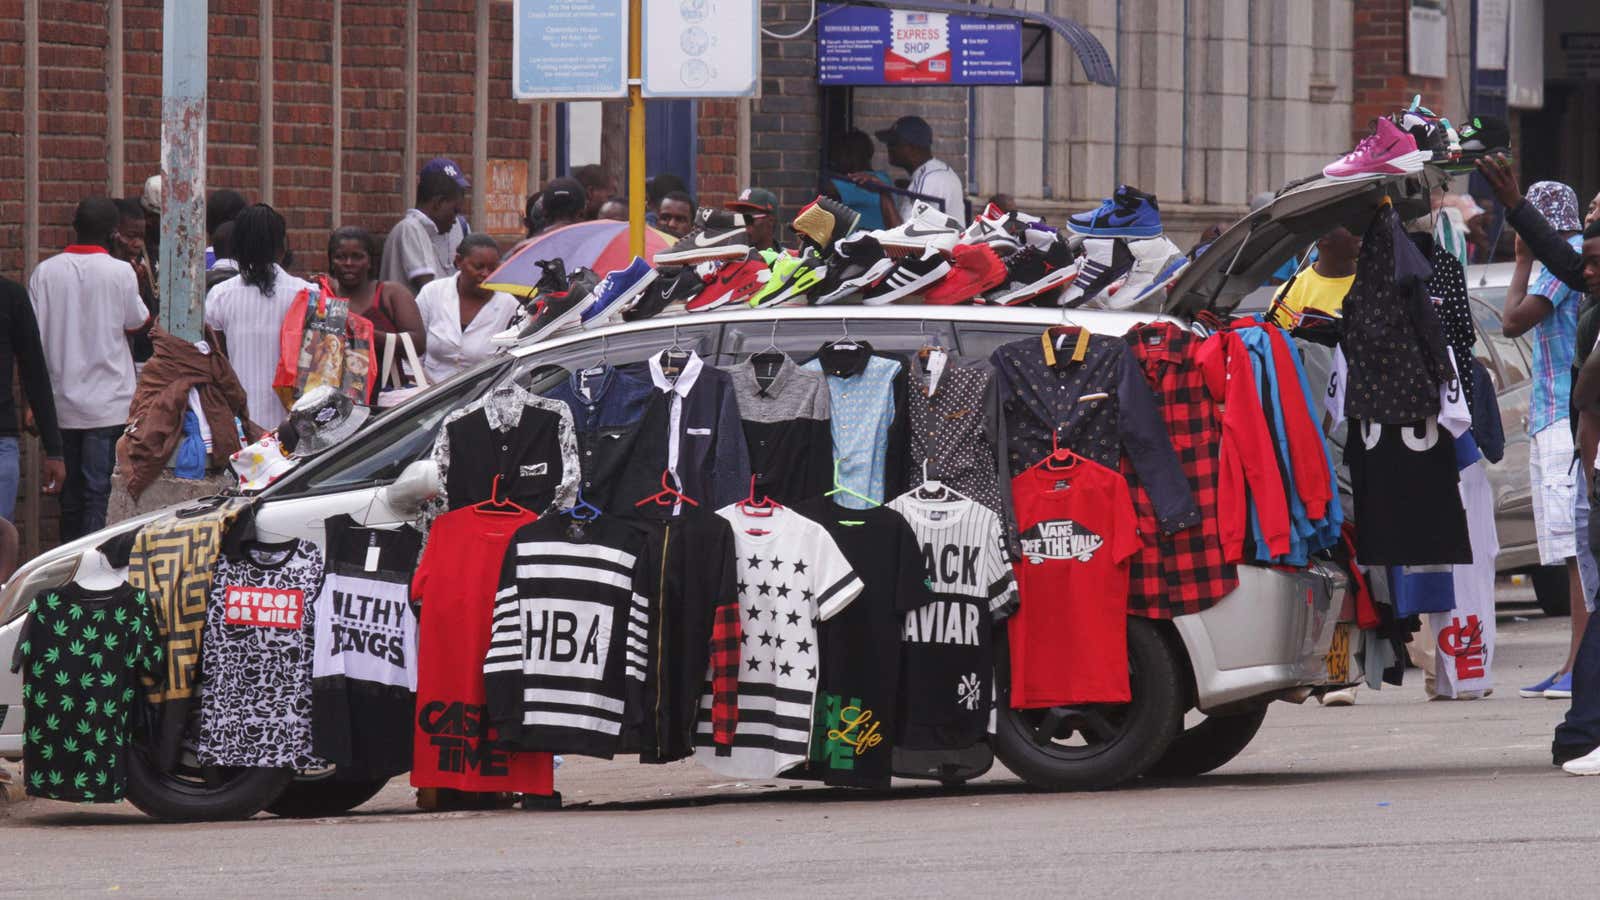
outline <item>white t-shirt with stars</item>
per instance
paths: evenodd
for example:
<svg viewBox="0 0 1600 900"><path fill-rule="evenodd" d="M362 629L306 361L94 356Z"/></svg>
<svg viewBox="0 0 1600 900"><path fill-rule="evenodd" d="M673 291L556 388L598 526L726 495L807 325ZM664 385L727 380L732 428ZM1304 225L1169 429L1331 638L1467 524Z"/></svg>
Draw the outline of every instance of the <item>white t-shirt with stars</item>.
<svg viewBox="0 0 1600 900"><path fill-rule="evenodd" d="M738 554L737 569L742 638L738 699L739 718L731 754L722 756L712 745L709 715L711 695L702 697L703 716L697 731L695 760L718 773L733 778L767 778L806 761L820 658L816 622L835 616L861 593L863 585L827 531L821 525L786 508L775 509L770 516L749 515L733 503L717 512L733 526Z"/></svg>

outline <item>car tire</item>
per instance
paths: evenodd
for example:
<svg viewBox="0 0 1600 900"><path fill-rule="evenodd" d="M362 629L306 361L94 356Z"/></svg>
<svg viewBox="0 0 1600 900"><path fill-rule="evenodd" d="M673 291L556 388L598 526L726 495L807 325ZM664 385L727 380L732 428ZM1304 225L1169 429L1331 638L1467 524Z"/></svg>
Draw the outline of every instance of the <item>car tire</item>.
<svg viewBox="0 0 1600 900"><path fill-rule="evenodd" d="M1213 771L1235 758L1250 743L1261 727L1269 704L1260 705L1236 714L1208 716L1201 722L1179 734L1165 753L1147 772L1148 776L1171 778L1194 777Z"/></svg>
<svg viewBox="0 0 1600 900"><path fill-rule="evenodd" d="M269 768L187 769L181 766L174 772L163 772L142 748L135 746L128 755L127 800L152 818L184 822L237 820L250 818L277 799L294 777L294 770Z"/></svg>
<svg viewBox="0 0 1600 900"><path fill-rule="evenodd" d="M333 777L332 769L323 772L297 775L266 809L268 813L287 818L315 818L340 815L354 809L372 798L388 784L389 779L371 780L339 780Z"/></svg>
<svg viewBox="0 0 1600 900"><path fill-rule="evenodd" d="M1530 574L1537 604L1546 615L1554 617L1567 616L1571 614L1569 573L1566 565L1552 565L1534 568Z"/></svg>
<svg viewBox="0 0 1600 900"><path fill-rule="evenodd" d="M1130 616L1127 635L1132 702L1125 704L1090 704L1078 707L1018 710L1010 708L1007 689L998 702L995 742L996 754L1006 767L1033 787L1053 791L1110 789L1140 776L1163 756L1180 731L1187 702L1180 664L1155 622Z"/></svg>

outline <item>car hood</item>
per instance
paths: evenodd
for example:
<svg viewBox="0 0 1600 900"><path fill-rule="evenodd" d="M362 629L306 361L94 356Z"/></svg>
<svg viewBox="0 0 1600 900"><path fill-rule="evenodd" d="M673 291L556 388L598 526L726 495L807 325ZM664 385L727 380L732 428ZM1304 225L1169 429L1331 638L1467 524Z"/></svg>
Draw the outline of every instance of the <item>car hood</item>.
<svg viewBox="0 0 1600 900"><path fill-rule="evenodd" d="M1332 181L1322 177L1282 190L1271 203L1243 217L1219 237L1172 282L1163 311L1189 317L1207 308L1223 314L1232 311L1244 296L1264 284L1272 273L1332 227L1342 225L1357 233L1365 232L1384 197L1392 200L1403 219L1428 215L1431 191L1445 183L1446 175L1430 165L1417 174L1375 177L1348 181Z"/></svg>

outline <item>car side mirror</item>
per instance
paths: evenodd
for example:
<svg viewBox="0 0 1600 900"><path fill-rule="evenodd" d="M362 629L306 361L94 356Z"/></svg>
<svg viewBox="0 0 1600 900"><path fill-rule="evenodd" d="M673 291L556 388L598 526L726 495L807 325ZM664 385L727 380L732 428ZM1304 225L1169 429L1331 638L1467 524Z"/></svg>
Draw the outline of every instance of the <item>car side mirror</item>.
<svg viewBox="0 0 1600 900"><path fill-rule="evenodd" d="M438 467L431 459L422 459L411 462L393 483L379 490L379 500L395 512L409 514L419 512L426 502L441 493L443 486Z"/></svg>

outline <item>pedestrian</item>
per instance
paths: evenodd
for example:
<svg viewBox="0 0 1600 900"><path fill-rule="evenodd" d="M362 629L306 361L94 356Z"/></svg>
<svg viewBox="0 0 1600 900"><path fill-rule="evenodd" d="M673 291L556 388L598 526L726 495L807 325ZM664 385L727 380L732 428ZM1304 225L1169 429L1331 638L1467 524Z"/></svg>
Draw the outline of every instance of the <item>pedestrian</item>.
<svg viewBox="0 0 1600 900"><path fill-rule="evenodd" d="M120 214L114 201L96 196L79 202L73 219L74 243L36 267L28 287L53 392L56 422L60 431L65 475L62 483L60 535L63 543L104 528L117 440L124 428L135 385L134 366L126 338L129 334L146 332L154 320L140 298L137 278L131 266L111 256L109 250Z"/></svg>
<svg viewBox="0 0 1600 900"><path fill-rule="evenodd" d="M388 334L407 334L418 354L425 353L426 331L414 297L404 285L376 279L373 263L377 250L375 238L364 228L346 226L331 232L328 247L328 270L340 295L348 300L348 311L369 319L374 329L374 348L378 355L379 374L385 371L386 360L382 356Z"/></svg>
<svg viewBox="0 0 1600 900"><path fill-rule="evenodd" d="M626 198L612 197L599 207L598 218L604 220L628 221L629 215L628 202Z"/></svg>
<svg viewBox="0 0 1600 900"><path fill-rule="evenodd" d="M663 197L658 206L656 227L675 238L681 238L687 235L693 230L697 211L696 203L690 195L683 191L672 191Z"/></svg>
<svg viewBox="0 0 1600 900"><path fill-rule="evenodd" d="M827 174L822 193L839 200L859 214L858 228L865 230L879 230L885 227L882 209L883 187L892 187L893 183L888 173L872 168L872 160L875 150L871 136L858 129L851 129L836 136L829 147L829 164L832 171Z"/></svg>
<svg viewBox="0 0 1600 900"><path fill-rule="evenodd" d="M602 217L600 212L605 203L617 194L618 189L616 179L605 167L599 164L590 164L573 168L570 175L583 186L587 199L587 203L582 216L583 220L591 220Z"/></svg>
<svg viewBox="0 0 1600 900"><path fill-rule="evenodd" d="M238 274L238 262L233 258L231 250L234 222L230 220L222 223L211 236L212 246L217 258L206 272L205 283L207 291L224 281Z"/></svg>
<svg viewBox="0 0 1600 900"><path fill-rule="evenodd" d="M39 434L46 458L42 474L42 490L48 494L58 493L64 485L66 472L51 380L34 311L25 288L18 283L0 276L0 519L12 521L20 482L20 419L11 384L13 370L20 374L22 390L34 429Z"/></svg>
<svg viewBox="0 0 1600 900"><path fill-rule="evenodd" d="M430 282L418 293L416 301L427 335L423 367L430 381L436 383L476 364L497 352L490 339L508 326L513 315L519 308L517 301L508 293L486 290L481 285L500 264L501 256L499 245L486 234L472 234L462 241L455 262L456 274Z"/></svg>
<svg viewBox="0 0 1600 900"><path fill-rule="evenodd" d="M540 202L543 212L543 223L537 234L584 221L589 202L584 187L577 179L569 177L557 177L548 182L540 193Z"/></svg>
<svg viewBox="0 0 1600 900"><path fill-rule="evenodd" d="M959 175L947 163L934 157L932 150L934 138L931 126L920 116L899 117L891 127L876 132L876 137L885 144L890 164L910 172L909 192L927 197L948 216L966 222L964 189ZM880 206L886 227L895 227L910 218L915 198L903 197L892 201L887 193L881 199Z"/></svg>
<svg viewBox="0 0 1600 900"><path fill-rule="evenodd" d="M204 324L213 329L246 394L251 419L266 430L275 430L286 417L286 409L272 386L279 361L282 324L297 294L310 284L285 272L281 264L286 254L286 227L283 218L271 206L257 203L240 212L233 222L231 249L240 273L211 289L205 298Z"/></svg>
<svg viewBox="0 0 1600 900"><path fill-rule="evenodd" d="M208 272L214 267L219 257L215 247L215 235L219 228L231 221L248 205L244 196L237 191L229 189L220 189L213 192L208 196L206 206L206 233L212 244L205 249L205 264Z"/></svg>
<svg viewBox="0 0 1600 900"><path fill-rule="evenodd" d="M658 227L657 216L660 202L669 194L675 192L687 193L687 186L681 178L671 173L661 173L650 179L646 186L646 224L652 227Z"/></svg>
<svg viewBox="0 0 1600 900"><path fill-rule="evenodd" d="M741 191L737 198L724 204L724 209L745 215L748 223L746 229L750 247L754 250L778 250L777 232L779 221L777 196L770 191L756 187L747 187Z"/></svg>
<svg viewBox="0 0 1600 900"><path fill-rule="evenodd" d="M141 299L152 317L158 317L160 311L157 289L145 250L145 233L146 221L141 204L135 199L115 200L119 213L118 225L114 231L110 251L112 256L129 264L135 272ZM129 336L129 345L136 367L148 360L154 352L148 333Z"/></svg>
<svg viewBox="0 0 1600 900"><path fill-rule="evenodd" d="M1335 316L1341 315L1343 300L1353 283L1363 238L1340 225L1317 239L1315 261L1296 275L1291 271L1289 275L1293 280L1276 292L1273 311L1274 322L1283 328L1294 328L1303 312L1313 311Z"/></svg>
<svg viewBox="0 0 1600 900"><path fill-rule="evenodd" d="M1530 443L1528 459L1532 506L1541 565L1565 567L1568 576L1571 601L1571 637L1568 656L1556 673L1520 691L1520 696L1563 699L1571 696L1571 669L1587 622L1575 531L1579 472L1573 471L1574 443L1569 417L1572 364L1575 356L1580 295L1541 268L1530 288L1535 257L1520 235L1515 238L1515 264L1504 303L1502 320L1505 337L1516 338L1532 330L1531 394L1526 423ZM1582 246L1577 194L1570 186L1552 180L1530 184L1526 199L1575 251Z"/></svg>
<svg viewBox="0 0 1600 900"><path fill-rule="evenodd" d="M159 273L163 187L162 175L156 174L147 178L142 188L139 201L145 212L146 220L146 250L150 269L153 274Z"/></svg>
<svg viewBox="0 0 1600 900"><path fill-rule="evenodd" d="M424 166L419 177L415 204L390 230L383 248L380 276L383 280L405 285L414 292L432 280L453 274L457 247L467 232L460 215L461 206L470 182L452 160L436 157Z"/></svg>

